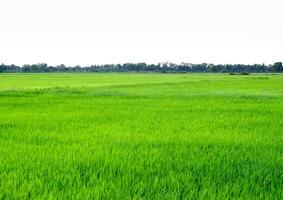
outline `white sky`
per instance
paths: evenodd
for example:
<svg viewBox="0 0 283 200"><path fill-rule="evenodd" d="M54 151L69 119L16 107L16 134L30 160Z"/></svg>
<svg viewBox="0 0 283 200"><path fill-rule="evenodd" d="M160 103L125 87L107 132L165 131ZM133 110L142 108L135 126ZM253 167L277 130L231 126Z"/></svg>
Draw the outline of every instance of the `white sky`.
<svg viewBox="0 0 283 200"><path fill-rule="evenodd" d="M0 62L22 65L43 62L54 65L63 63L69 65L82 65L133 62L141 62L154 63L168 61L172 62L213 63L272 63L278 61L283 61L283 0L0 0Z"/></svg>

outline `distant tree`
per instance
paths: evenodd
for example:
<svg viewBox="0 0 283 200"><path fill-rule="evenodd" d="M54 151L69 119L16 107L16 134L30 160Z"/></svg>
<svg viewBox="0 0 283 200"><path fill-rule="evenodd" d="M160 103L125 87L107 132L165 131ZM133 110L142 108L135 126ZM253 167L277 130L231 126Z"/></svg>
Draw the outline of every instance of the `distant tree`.
<svg viewBox="0 0 283 200"><path fill-rule="evenodd" d="M32 69L30 65L26 64L22 66L22 72L32 72Z"/></svg>
<svg viewBox="0 0 283 200"><path fill-rule="evenodd" d="M218 65L209 64L207 67L208 71L211 72L218 73L216 72L221 72L225 69L222 69L222 67Z"/></svg>
<svg viewBox="0 0 283 200"><path fill-rule="evenodd" d="M59 64L61 65L57 65L56 68L59 70L57 71L66 72L66 66L63 64Z"/></svg>
<svg viewBox="0 0 283 200"><path fill-rule="evenodd" d="M3 62L0 66L0 73L5 72L6 68Z"/></svg>
<svg viewBox="0 0 283 200"><path fill-rule="evenodd" d="M282 72L283 71L282 62L277 62L273 64L271 68L273 72Z"/></svg>
<svg viewBox="0 0 283 200"><path fill-rule="evenodd" d="M80 72L83 71L81 66L80 65L76 65L73 69L72 71L76 72Z"/></svg>
<svg viewBox="0 0 283 200"><path fill-rule="evenodd" d="M239 64L210 64L204 63L200 64L184 63L179 63L179 64L168 62L155 64L139 63L110 64L99 65L83 66L82 67L78 65L73 67L67 67L63 64L56 66L49 66L45 63L41 63L30 65L24 65L21 67L14 65L6 65L2 63L0 66L0 73L30 72L31 73L57 72L164 72L173 73L177 72L179 73L194 72L198 73L211 72L220 73L218 72L233 73L245 73L243 72L252 73L280 72L283 72L282 62L277 62L272 65L258 64L249 65Z"/></svg>
<svg viewBox="0 0 283 200"><path fill-rule="evenodd" d="M46 63L37 63L39 64L34 64L30 66L31 68L31 72L37 72L38 73L43 72L47 72L48 71L48 67Z"/></svg>

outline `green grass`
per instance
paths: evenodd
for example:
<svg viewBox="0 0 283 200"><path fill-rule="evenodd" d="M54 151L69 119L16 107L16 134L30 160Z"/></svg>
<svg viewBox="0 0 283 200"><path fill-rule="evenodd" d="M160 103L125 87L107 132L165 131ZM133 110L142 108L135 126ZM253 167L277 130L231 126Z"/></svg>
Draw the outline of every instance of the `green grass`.
<svg viewBox="0 0 283 200"><path fill-rule="evenodd" d="M0 74L0 199L283 199L283 75L265 75L235 76L216 74L51 74Z"/></svg>

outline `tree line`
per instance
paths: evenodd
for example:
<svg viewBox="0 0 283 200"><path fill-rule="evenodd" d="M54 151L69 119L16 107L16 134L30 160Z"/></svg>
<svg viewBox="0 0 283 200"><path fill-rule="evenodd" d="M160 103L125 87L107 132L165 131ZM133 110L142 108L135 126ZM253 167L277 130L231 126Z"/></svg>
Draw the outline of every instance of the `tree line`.
<svg viewBox="0 0 283 200"><path fill-rule="evenodd" d="M279 72L283 72L282 62L277 62L271 65L259 64L248 65L242 64L212 64L204 63L200 64L182 63L178 64L174 63L167 62L163 63L154 64L138 63L111 64L99 65L95 65L80 67L82 66L66 66L63 64L56 66L50 66L45 63L34 64L30 65L26 64L22 66L10 65L6 65L2 63L0 66L0 73L41 73L64 72L151 72L174 73L206 73L204 72L211 73L262 73Z"/></svg>

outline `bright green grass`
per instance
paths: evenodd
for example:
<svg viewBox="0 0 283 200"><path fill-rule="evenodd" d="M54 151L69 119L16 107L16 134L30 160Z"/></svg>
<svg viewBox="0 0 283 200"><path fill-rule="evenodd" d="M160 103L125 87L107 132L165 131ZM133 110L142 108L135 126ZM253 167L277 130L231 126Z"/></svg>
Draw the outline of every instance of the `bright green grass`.
<svg viewBox="0 0 283 200"><path fill-rule="evenodd" d="M214 74L194 75L183 74L0 74L0 199L216 199L283 199L283 75L263 75L237 76Z"/></svg>

